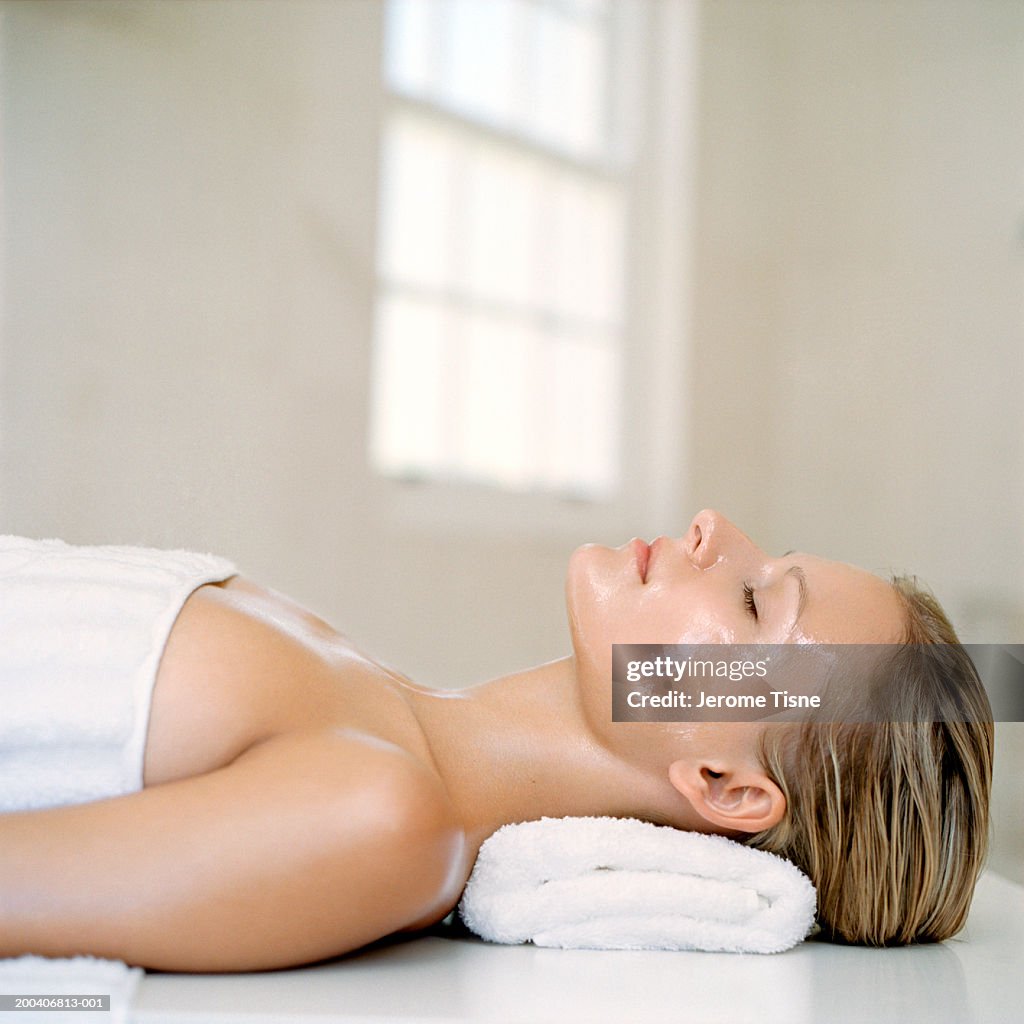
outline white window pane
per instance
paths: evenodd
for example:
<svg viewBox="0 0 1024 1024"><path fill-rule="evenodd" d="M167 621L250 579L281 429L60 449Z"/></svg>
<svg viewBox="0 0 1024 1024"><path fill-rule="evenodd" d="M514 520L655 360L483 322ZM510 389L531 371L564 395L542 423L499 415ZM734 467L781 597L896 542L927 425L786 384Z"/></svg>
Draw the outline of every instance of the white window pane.
<svg viewBox="0 0 1024 1024"><path fill-rule="evenodd" d="M381 273L387 278L421 286L440 288L448 285L452 277L454 204L456 200L458 164L464 159L463 144L455 133L413 116L401 116L393 119L386 132L381 174L381 214L379 248Z"/></svg>
<svg viewBox="0 0 1024 1024"><path fill-rule="evenodd" d="M566 105L560 65L564 55L559 52L562 41L564 19L553 12L538 6L531 10L529 35L531 48L530 59L532 74L532 102L530 106L530 122L528 126L532 133L545 140L558 140L561 135L560 126L566 122L568 111Z"/></svg>
<svg viewBox="0 0 1024 1024"><path fill-rule="evenodd" d="M487 480L511 489L519 489L529 485L533 474L530 428L531 393L536 386L535 368L538 339L527 327L514 321L479 315L469 315L464 334L464 361L460 371L460 413L459 466L465 474L476 479Z"/></svg>
<svg viewBox="0 0 1024 1024"><path fill-rule="evenodd" d="M537 6L529 14L530 61L532 74L532 90L528 131L547 143L582 157L599 156L603 149L605 50L603 36L599 29L568 18L554 11Z"/></svg>
<svg viewBox="0 0 1024 1024"><path fill-rule="evenodd" d="M500 145L481 142L470 159L465 182L464 207L467 236L459 251L465 255L460 271L461 282L471 294L493 301L525 307L534 307L543 300L537 262L541 241L541 196L544 180L539 162Z"/></svg>
<svg viewBox="0 0 1024 1024"><path fill-rule="evenodd" d="M373 372L371 442L372 461L381 472L394 475L439 474L446 468L447 458L446 410L450 404L451 383L447 374L452 362L450 354L451 316L443 306L391 294L379 301Z"/></svg>
<svg viewBox="0 0 1024 1024"><path fill-rule="evenodd" d="M522 27L520 6L508 0L448 0L444 5L444 31L441 99L455 109L498 126L508 125L519 102L516 79Z"/></svg>
<svg viewBox="0 0 1024 1024"><path fill-rule="evenodd" d="M566 33L566 50L564 60L567 120L561 126L567 146L580 156L597 156L605 150L605 43L603 35L596 29L572 23Z"/></svg>
<svg viewBox="0 0 1024 1024"><path fill-rule="evenodd" d="M564 335L553 340L546 348L546 380L549 390L547 428L548 437L541 463L540 477L547 487L593 497L606 496L614 491L618 475L618 458L620 373L619 352L603 339Z"/></svg>
<svg viewBox="0 0 1024 1024"><path fill-rule="evenodd" d="M423 95L428 92L436 79L437 17L441 8L428 0L390 0L387 4L384 49L386 78L390 85L397 90Z"/></svg>
<svg viewBox="0 0 1024 1024"><path fill-rule="evenodd" d="M553 206L549 227L552 234L550 246L551 274L549 278L548 302L559 315L569 318L589 320L611 326L619 325L623 313L624 237L624 217L623 200L619 188L612 184L590 182L577 175L564 174L552 189L551 201Z"/></svg>

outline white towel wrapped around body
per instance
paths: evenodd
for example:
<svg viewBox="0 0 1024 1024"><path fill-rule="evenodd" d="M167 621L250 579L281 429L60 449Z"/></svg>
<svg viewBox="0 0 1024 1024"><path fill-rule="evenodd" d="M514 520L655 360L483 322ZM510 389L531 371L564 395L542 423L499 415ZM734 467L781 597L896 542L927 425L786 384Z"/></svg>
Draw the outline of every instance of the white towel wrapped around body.
<svg viewBox="0 0 1024 1024"><path fill-rule="evenodd" d="M780 952L802 941L813 926L817 895L809 879L790 861L719 836L688 832L631 819L582 817L550 818L503 826L482 845L458 910L468 928L489 941L509 944L530 941L540 946L576 948L695 950L764 953Z"/></svg>
<svg viewBox="0 0 1024 1024"><path fill-rule="evenodd" d="M228 560L198 553L123 546L75 546L56 539L39 540L0 535L0 812L36 809L90 801L142 789L145 743L158 665L173 625L188 596L202 584L223 581L237 571Z"/></svg>

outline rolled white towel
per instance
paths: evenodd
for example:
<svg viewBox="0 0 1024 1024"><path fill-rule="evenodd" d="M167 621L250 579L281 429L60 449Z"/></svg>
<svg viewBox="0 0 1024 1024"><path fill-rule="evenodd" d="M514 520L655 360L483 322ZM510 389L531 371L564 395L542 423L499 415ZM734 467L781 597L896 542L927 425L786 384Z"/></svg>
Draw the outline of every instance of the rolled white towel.
<svg viewBox="0 0 1024 1024"><path fill-rule="evenodd" d="M804 939L813 926L817 895L811 881L790 861L719 836L693 833L631 819L581 817L545 819L503 826L483 844L459 906L459 914L469 929L489 941L510 944L530 941L540 946L575 948L696 950L767 953L785 951Z"/></svg>

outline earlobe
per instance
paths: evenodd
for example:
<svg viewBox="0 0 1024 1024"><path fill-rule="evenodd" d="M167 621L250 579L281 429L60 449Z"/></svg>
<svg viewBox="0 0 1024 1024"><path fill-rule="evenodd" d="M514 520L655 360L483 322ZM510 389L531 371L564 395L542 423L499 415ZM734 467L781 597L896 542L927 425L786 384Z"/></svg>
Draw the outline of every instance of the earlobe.
<svg viewBox="0 0 1024 1024"><path fill-rule="evenodd" d="M786 808L785 797L778 785L758 766L746 765L739 767L708 761L679 759L669 766L669 778L675 788L687 799L698 814L717 828L753 834L772 827L783 818Z"/></svg>

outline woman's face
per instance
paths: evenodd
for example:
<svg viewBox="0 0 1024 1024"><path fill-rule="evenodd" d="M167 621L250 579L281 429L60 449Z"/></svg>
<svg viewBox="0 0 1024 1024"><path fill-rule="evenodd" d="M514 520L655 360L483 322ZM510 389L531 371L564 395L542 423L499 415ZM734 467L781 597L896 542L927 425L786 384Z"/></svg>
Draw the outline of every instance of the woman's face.
<svg viewBox="0 0 1024 1024"><path fill-rule="evenodd" d="M658 537L651 545L636 539L616 549L587 544L573 552L568 569L567 600L574 650L581 670L601 673L607 685L611 680L611 644L896 643L901 637L904 622L901 601L889 583L858 567L796 552L771 558L725 517L708 509L695 516L683 538Z"/></svg>

